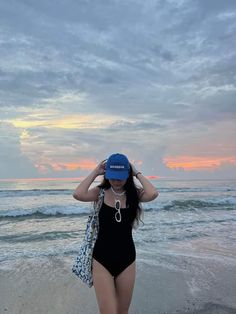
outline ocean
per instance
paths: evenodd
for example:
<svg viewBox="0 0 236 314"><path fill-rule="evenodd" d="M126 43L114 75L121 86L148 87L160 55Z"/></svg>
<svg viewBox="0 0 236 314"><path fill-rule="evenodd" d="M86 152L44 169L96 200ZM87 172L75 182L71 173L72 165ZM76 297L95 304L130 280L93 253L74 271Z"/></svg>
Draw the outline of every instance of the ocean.
<svg viewBox="0 0 236 314"><path fill-rule="evenodd" d="M144 214L142 219L144 224L140 223L139 228L133 230L133 236L136 248L137 261L141 264L164 265L170 269L184 269L183 257L202 259L232 265L236 265L236 180L168 180L161 179L152 181L159 191L159 197L154 201L142 204ZM33 181L26 180L0 181L0 266L9 265L20 259L35 259L53 256L71 258L72 263L76 255L78 247L83 239L88 214L92 209L92 204L76 201L71 195L78 184L78 180L49 180Z"/></svg>

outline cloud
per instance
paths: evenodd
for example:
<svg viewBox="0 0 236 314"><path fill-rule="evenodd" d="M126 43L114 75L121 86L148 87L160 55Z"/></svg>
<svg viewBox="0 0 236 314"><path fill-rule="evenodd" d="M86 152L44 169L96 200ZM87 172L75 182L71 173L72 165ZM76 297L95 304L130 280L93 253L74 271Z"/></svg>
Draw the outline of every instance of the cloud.
<svg viewBox="0 0 236 314"><path fill-rule="evenodd" d="M185 171L202 170L214 170L219 168L224 164L232 164L234 167L236 164L236 156L220 158L218 157L213 158L211 157L206 157L184 156L177 156L175 157L168 157L164 158L164 162L167 166L168 168L175 169L184 169Z"/></svg>
<svg viewBox="0 0 236 314"><path fill-rule="evenodd" d="M235 130L233 123L235 116L235 80L236 70L235 61L236 3L232 0L225 2L218 0L202 1L198 0L120 1L59 1L56 6L51 2L44 0L36 2L14 0L0 3L1 28L0 33L0 117L4 124L3 131L3 145L7 145L5 132L11 132L11 146L4 146L6 151L12 151L11 155L21 156L22 167L31 168L29 174L36 175L36 171L44 171L51 175L55 172L65 174L75 170L74 174L79 175L86 170L84 159L92 160L91 164L115 151L121 151L127 154L135 161L138 154L149 173L161 171L163 175L173 173L165 164L164 158L182 158L187 155L196 158L231 158L235 153L235 147L229 137ZM1 157L5 166L8 162L6 155Z"/></svg>
<svg viewBox="0 0 236 314"><path fill-rule="evenodd" d="M0 168L1 178L25 178L33 176L37 176L37 171L33 164L24 154L21 149L19 138L19 131L11 125L7 123L0 122L0 145L1 149L0 154Z"/></svg>
<svg viewBox="0 0 236 314"><path fill-rule="evenodd" d="M200 81L205 74L212 71L211 84L217 79L214 71L224 63L227 70L233 63L234 56L225 61L225 52L231 50L232 42L227 39L222 47L220 35L227 34L232 27L232 18L220 20L217 16L236 7L232 2L222 5L219 1L213 11L209 3L186 1L148 1L144 3L139 1L125 2L107 1L95 3L71 1L67 3L59 2L56 9L51 10L52 5L45 1L33 3L25 2L15 2L15 6L8 3L2 3L3 31L3 49L1 55L1 68L5 78L2 82L2 103L6 105L21 106L44 106L49 99L63 97L69 88L71 93L86 94L87 100L86 107L89 112L95 109L112 113L122 109L124 113L139 112L143 112L143 105L151 111L165 110L165 102L170 108L177 102L189 102L197 87L196 78ZM188 85L188 96L184 90L186 86L185 80L193 80L192 87ZM10 18L17 10L19 13L16 19ZM168 85L169 89L160 88Z"/></svg>

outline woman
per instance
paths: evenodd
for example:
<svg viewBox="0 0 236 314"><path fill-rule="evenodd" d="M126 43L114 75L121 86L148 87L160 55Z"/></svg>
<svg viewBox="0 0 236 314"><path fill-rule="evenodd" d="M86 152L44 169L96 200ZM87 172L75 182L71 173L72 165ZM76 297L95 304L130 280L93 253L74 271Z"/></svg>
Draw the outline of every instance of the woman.
<svg viewBox="0 0 236 314"><path fill-rule="evenodd" d="M102 206L99 212L99 231L93 252L93 261L92 265L93 273L93 282L99 308L101 314L128 314L128 310L131 302L135 279L135 263L136 253L132 235L132 228L137 225L140 219L141 211L140 202L148 202L153 200L158 196L158 192L149 180L143 176L141 172L137 171L125 155L117 153L111 155L107 160L100 162L88 177L84 179L76 189L73 195L75 199L82 201L97 201L100 188L104 188L105 192ZM96 177L104 174L104 178L101 184L93 188L89 189ZM134 183L133 175L139 180L142 186L138 188Z"/></svg>

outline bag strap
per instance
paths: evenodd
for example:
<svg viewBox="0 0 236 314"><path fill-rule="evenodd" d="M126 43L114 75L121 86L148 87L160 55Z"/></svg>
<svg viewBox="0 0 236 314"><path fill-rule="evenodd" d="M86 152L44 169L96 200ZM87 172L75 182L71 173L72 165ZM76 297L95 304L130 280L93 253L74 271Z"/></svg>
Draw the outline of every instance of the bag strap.
<svg viewBox="0 0 236 314"><path fill-rule="evenodd" d="M95 201L94 208L95 213L96 215L99 211L102 205L105 193L105 190L102 188L100 188L98 199L98 200L96 203Z"/></svg>

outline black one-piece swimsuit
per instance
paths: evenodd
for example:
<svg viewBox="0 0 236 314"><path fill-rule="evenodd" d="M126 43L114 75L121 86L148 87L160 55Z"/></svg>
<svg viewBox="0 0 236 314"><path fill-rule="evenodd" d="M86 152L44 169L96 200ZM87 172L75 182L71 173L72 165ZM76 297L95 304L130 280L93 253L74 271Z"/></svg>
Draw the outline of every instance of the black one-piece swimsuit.
<svg viewBox="0 0 236 314"><path fill-rule="evenodd" d="M115 213L117 212L115 208L110 206L103 202L99 212L99 230L97 239L94 247L93 254L93 258L103 265L110 273L114 277L118 276L122 271L126 269L129 265L135 261L136 257L136 252L135 247L132 236L132 223L135 217L134 209L126 208L121 208L121 222L117 222L115 219Z"/></svg>

